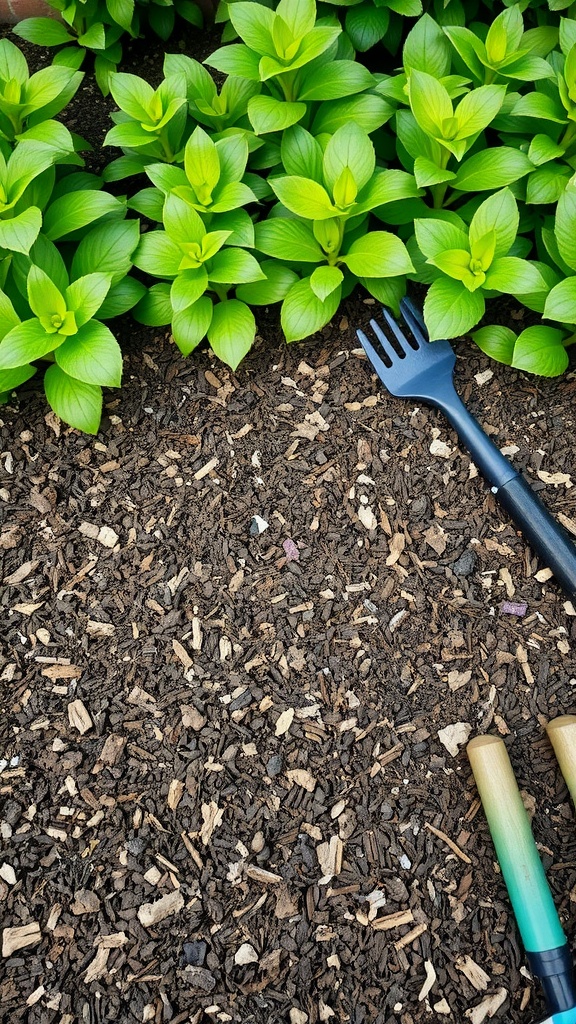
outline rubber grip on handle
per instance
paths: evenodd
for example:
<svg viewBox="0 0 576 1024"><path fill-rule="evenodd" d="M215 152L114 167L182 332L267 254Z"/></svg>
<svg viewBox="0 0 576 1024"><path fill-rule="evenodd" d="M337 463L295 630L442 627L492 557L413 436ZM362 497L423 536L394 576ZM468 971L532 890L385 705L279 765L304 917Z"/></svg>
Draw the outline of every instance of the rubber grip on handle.
<svg viewBox="0 0 576 1024"><path fill-rule="evenodd" d="M504 743L499 737L487 735L477 737L468 744L467 751L499 861L525 949L529 952L539 953L557 949L564 945L566 941L535 844L529 822Z"/></svg>
<svg viewBox="0 0 576 1024"><path fill-rule="evenodd" d="M576 715L565 715L557 718L548 723L546 730L573 801L576 807Z"/></svg>
<svg viewBox="0 0 576 1024"><path fill-rule="evenodd" d="M541 558L546 566L549 567L567 595L573 597L576 593L576 543L564 529L552 516L546 507L524 478L520 475L516 475L500 487L493 489L498 501L509 514L524 536Z"/></svg>

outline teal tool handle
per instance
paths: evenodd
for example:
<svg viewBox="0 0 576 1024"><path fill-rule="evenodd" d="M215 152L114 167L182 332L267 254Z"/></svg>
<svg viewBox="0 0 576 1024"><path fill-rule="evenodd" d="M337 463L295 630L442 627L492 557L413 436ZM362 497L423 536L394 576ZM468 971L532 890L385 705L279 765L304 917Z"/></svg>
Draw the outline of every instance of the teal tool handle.
<svg viewBox="0 0 576 1024"><path fill-rule="evenodd" d="M528 819L504 743L500 738L488 735L476 737L468 745L467 750L502 872L508 891L524 946L527 952L541 953L561 947L566 941L535 844Z"/></svg>
<svg viewBox="0 0 576 1024"><path fill-rule="evenodd" d="M576 1024L576 1008L574 1008L566 1011L554 1014L541 1024Z"/></svg>

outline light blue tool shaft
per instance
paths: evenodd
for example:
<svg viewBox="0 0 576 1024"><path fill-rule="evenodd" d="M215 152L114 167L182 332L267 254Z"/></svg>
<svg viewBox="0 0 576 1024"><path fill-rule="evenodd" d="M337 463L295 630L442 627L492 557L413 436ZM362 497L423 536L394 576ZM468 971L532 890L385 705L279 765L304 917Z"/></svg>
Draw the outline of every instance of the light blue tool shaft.
<svg viewBox="0 0 576 1024"><path fill-rule="evenodd" d="M566 941L535 844L529 822L504 744L497 736L478 736L468 744L467 750L502 872L508 891L524 946L527 952L541 953L564 946ZM576 1010L558 1014L553 1017L554 1024L572 1024Z"/></svg>

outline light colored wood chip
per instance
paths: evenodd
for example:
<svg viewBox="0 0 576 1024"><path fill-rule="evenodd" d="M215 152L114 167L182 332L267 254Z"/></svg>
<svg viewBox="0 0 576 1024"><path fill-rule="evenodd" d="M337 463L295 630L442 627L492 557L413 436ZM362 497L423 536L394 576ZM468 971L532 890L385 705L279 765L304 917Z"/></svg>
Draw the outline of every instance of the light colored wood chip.
<svg viewBox="0 0 576 1024"><path fill-rule="evenodd" d="M89 713L83 702L79 698L68 705L68 717L70 726L78 731L82 736L93 727L93 722Z"/></svg>
<svg viewBox="0 0 576 1024"><path fill-rule="evenodd" d="M508 991L504 988L499 988L497 992L486 997L476 1006L466 1010L464 1016L470 1020L471 1024L482 1024L488 1018L492 1018L500 1007L508 997Z"/></svg>
<svg viewBox="0 0 576 1024"><path fill-rule="evenodd" d="M290 781L303 788L309 792L313 792L317 783L316 779L311 773L304 769L292 769L285 772Z"/></svg>
<svg viewBox="0 0 576 1024"><path fill-rule="evenodd" d="M418 995L418 1001L423 1001L428 995L437 980L437 975L434 967L431 961L427 960L424 963L426 978Z"/></svg>
<svg viewBox="0 0 576 1024"><path fill-rule="evenodd" d="M451 755L453 758L458 755L460 747L468 741L472 728L471 724L464 722L458 722L449 725L438 731L438 739Z"/></svg>
<svg viewBox="0 0 576 1024"><path fill-rule="evenodd" d="M39 922L29 922L28 924L20 926L5 928L2 933L2 957L10 957L16 950L37 944L42 939Z"/></svg>
<svg viewBox="0 0 576 1024"><path fill-rule="evenodd" d="M170 784L167 799L168 806L172 810L176 810L181 800L184 793L185 787L184 783L181 780L173 779Z"/></svg>
<svg viewBox="0 0 576 1024"><path fill-rule="evenodd" d="M370 506L361 504L358 509L358 518L362 525L369 531L375 531L379 525L376 517Z"/></svg>
<svg viewBox="0 0 576 1024"><path fill-rule="evenodd" d="M9 863L5 862L0 865L0 876L4 881L10 885L16 885L17 877L14 868Z"/></svg>
<svg viewBox="0 0 576 1024"><path fill-rule="evenodd" d="M258 865L248 865L245 869L246 876L252 880L265 884L278 884L283 881L282 876L257 866Z"/></svg>
<svg viewBox="0 0 576 1024"><path fill-rule="evenodd" d="M455 968L463 974L477 991L485 991L491 980L489 976L470 956L466 955L458 957L455 961Z"/></svg>
<svg viewBox="0 0 576 1024"><path fill-rule="evenodd" d="M144 927L148 928L152 927L168 917L180 911L184 905L184 897L179 889L162 897L153 903L145 903L138 910L137 915L140 922Z"/></svg>
<svg viewBox="0 0 576 1024"><path fill-rule="evenodd" d="M470 864L471 862L470 858L466 855L454 841L442 831L432 826L429 822L425 822L425 827L436 836L442 840L463 862Z"/></svg>
<svg viewBox="0 0 576 1024"><path fill-rule="evenodd" d="M201 480L215 469L219 462L218 456L217 458L216 456L211 459L202 467L194 474L194 480Z"/></svg>
<svg viewBox="0 0 576 1024"><path fill-rule="evenodd" d="M406 539L403 533L396 533L390 538L389 545L389 553L386 559L386 565L389 566L396 564L405 548Z"/></svg>
<svg viewBox="0 0 576 1024"><path fill-rule="evenodd" d="M172 644L173 650L176 656L183 666L186 671L194 665L193 660L184 647L177 639L173 639Z"/></svg>
<svg viewBox="0 0 576 1024"><path fill-rule="evenodd" d="M116 628L114 624L112 623L101 622L97 620L88 619L86 625L86 633L97 638L106 638L111 637L115 634Z"/></svg>
<svg viewBox="0 0 576 1024"><path fill-rule="evenodd" d="M55 664L51 664L42 669L41 675L52 680L63 679L74 679L78 680L82 674L82 670L79 666L73 665Z"/></svg>
<svg viewBox="0 0 576 1024"><path fill-rule="evenodd" d="M39 563L39 560L25 561L12 573L4 578L3 583L10 585L15 585L26 579L37 567Z"/></svg>
<svg viewBox="0 0 576 1024"><path fill-rule="evenodd" d="M127 741L126 738L117 734L110 734L106 739L97 761L97 765L99 764L103 767L112 767L117 763L121 756ZM97 769L95 765L93 772Z"/></svg>
<svg viewBox="0 0 576 1024"><path fill-rule="evenodd" d="M416 926L409 932L394 943L394 947L398 951L409 945L427 930L427 926L424 922Z"/></svg>
<svg viewBox="0 0 576 1024"><path fill-rule="evenodd" d="M195 706L191 705L182 705L181 708L182 723L185 728L191 728L195 731L201 730L206 724L207 720L205 716L201 714Z"/></svg>
<svg viewBox="0 0 576 1024"><path fill-rule="evenodd" d="M106 973L107 965L111 950L105 946L100 946L93 960L88 967L84 974L84 982L87 984L100 979Z"/></svg>
<svg viewBox="0 0 576 1024"><path fill-rule="evenodd" d="M379 931L387 931L413 922L414 918L411 910L409 909L404 911L400 911L378 918L371 922L372 929Z"/></svg>
<svg viewBox="0 0 576 1024"><path fill-rule="evenodd" d="M221 824L223 819L224 809L219 808L215 801L212 801L208 804L204 803L200 806L203 820L203 824L199 834L205 847L209 843L213 833Z"/></svg>
<svg viewBox="0 0 576 1024"><path fill-rule="evenodd" d="M343 845L341 838L336 835L331 837L330 841L322 843L316 848L316 852L323 877L322 883L328 882L332 878L336 876L340 873L342 867Z"/></svg>
<svg viewBox="0 0 576 1024"><path fill-rule="evenodd" d="M287 733L291 726L294 719L295 709L291 707L283 711L279 716L276 722L275 729L275 735L279 737Z"/></svg>

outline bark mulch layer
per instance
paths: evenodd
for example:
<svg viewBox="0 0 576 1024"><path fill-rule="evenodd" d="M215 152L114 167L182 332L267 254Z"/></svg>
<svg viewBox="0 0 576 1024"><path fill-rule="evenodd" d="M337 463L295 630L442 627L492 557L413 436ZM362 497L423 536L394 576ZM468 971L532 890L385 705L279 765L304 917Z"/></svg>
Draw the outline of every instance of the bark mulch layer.
<svg viewBox="0 0 576 1024"><path fill-rule="evenodd" d="M1 701L0 901L4 946L0 972L2 1019L47 1024L134 1022L274 1024L530 1021L543 1015L542 999L530 980L464 750L467 736L488 731L505 736L565 928L576 936L576 818L543 729L549 718L574 710L576 611L538 564L437 412L385 396L358 348L354 328L375 310L362 296L351 299L319 337L289 348L279 340L276 310L262 314L257 347L234 375L204 351L183 361L165 331L146 331L126 319L120 332L126 355L123 391L106 393L106 413L97 439L65 428L49 413L34 380L0 413ZM467 343L460 344L456 374L460 394L566 525L575 530L574 372L557 381L536 379L488 362Z"/></svg>

